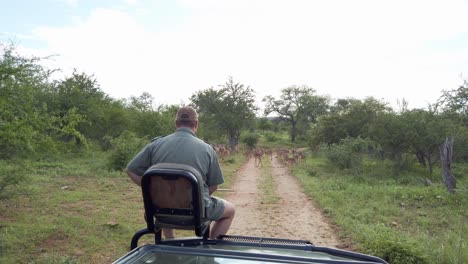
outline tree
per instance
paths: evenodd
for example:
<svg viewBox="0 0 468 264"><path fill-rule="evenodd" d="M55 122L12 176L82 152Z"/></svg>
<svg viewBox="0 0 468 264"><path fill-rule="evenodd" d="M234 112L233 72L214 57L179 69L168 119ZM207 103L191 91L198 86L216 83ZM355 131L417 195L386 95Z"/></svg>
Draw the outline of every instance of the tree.
<svg viewBox="0 0 468 264"><path fill-rule="evenodd" d="M61 121L57 123L58 129L64 129L67 124L63 122L70 113L70 110L73 109L73 115L80 116L80 121L72 127L79 134L81 139L90 138L100 140L111 128L107 127L103 120L105 119L104 114L104 109L113 102L101 91L97 82L93 76L89 76L84 73L80 73L75 70L72 75L62 80L57 80L43 92L41 100L47 104L47 110L49 115L55 117ZM65 141L73 140L78 146L86 141L80 140L76 140L72 137L64 137L60 138Z"/></svg>
<svg viewBox="0 0 468 264"><path fill-rule="evenodd" d="M386 112L380 114L372 124L369 131L371 136L370 138L379 144L385 153L389 154L391 159L394 161L395 169L397 173L402 169L403 153L409 153L411 142L410 132L406 125L407 125L401 117L392 112Z"/></svg>
<svg viewBox="0 0 468 264"><path fill-rule="evenodd" d="M369 138L369 128L375 120L378 114L389 111L391 109L384 103L379 101L372 97L369 97L364 100L360 100L351 98L343 99L339 99L331 106L328 114L321 117L316 126L313 127L311 138L311 142L314 147L322 143L325 143L330 146L332 144L337 144L343 139L348 137L355 138L359 137L364 138Z"/></svg>
<svg viewBox="0 0 468 264"><path fill-rule="evenodd" d="M297 127L299 122L314 123L317 121L318 116L325 114L328 108L329 99L326 97L314 95L315 90L306 86L292 86L282 89L280 99L276 99L272 96L267 96L262 100L266 103L265 112L264 110L265 115L269 115L271 113L275 113L288 122L291 126L290 134L292 142L295 142L297 133Z"/></svg>
<svg viewBox="0 0 468 264"><path fill-rule="evenodd" d="M258 129L262 130L262 132L265 132L267 130L271 130L273 127L273 123L268 118L264 117L257 120L257 125Z"/></svg>
<svg viewBox="0 0 468 264"><path fill-rule="evenodd" d="M48 145L50 138L47 132L52 126L52 120L46 114L47 105L42 102L38 99L43 90L50 85L48 80L49 76L49 72L40 65L41 58L28 58L20 56L16 53L13 46L0 44L0 154L0 158L9 158L26 153L31 156L40 148Z"/></svg>
<svg viewBox="0 0 468 264"><path fill-rule="evenodd" d="M70 109L75 108L74 113L82 117L75 130L81 134L83 138L89 139L103 143L103 138L108 137L114 138L118 136L126 129L132 129L134 121L131 116L132 110L128 109L123 101L113 99L102 91L98 82L93 75L89 75L75 70L71 75L62 80L56 81L52 87L48 89L42 100L47 103L49 115L56 116L59 120L63 120L69 113ZM150 94L143 94L140 100L151 100ZM146 107L147 101L142 101L146 103L140 107ZM81 144L83 140L74 142ZM66 141L72 138L62 138Z"/></svg>
<svg viewBox="0 0 468 264"><path fill-rule="evenodd" d="M420 164L425 167L429 166L430 175L433 171L433 167L439 156L438 154L440 145L449 134L453 131L454 127L450 119L445 118L445 116L436 113L432 111L429 111L418 109L404 112L399 117L405 125L407 131L406 136L410 143L411 150L416 156Z"/></svg>
<svg viewBox="0 0 468 264"><path fill-rule="evenodd" d="M152 95L147 92L143 92L139 97L135 97L135 96L130 97L129 103L128 103L130 108L133 108L142 112L155 110L153 108L153 104L154 98Z"/></svg>
<svg viewBox="0 0 468 264"><path fill-rule="evenodd" d="M254 103L255 99L254 91L250 87L240 83L234 83L231 76L225 84L219 86L222 88L218 90L212 88L200 91L192 95L190 100L197 110L205 130L210 129L216 132L223 131L227 137L232 150L238 145L241 130L254 121L257 108Z"/></svg>
<svg viewBox="0 0 468 264"><path fill-rule="evenodd" d="M441 96L435 105L432 105L436 111L445 113L452 119L458 122L463 126L468 127L468 80L464 80L463 84L456 89L450 90L444 90Z"/></svg>
<svg viewBox="0 0 468 264"><path fill-rule="evenodd" d="M460 85L458 89L448 90L444 90L442 95L437 102L436 106L448 111L456 112L464 116L468 116L468 80L464 80L464 84Z"/></svg>
<svg viewBox="0 0 468 264"><path fill-rule="evenodd" d="M455 136L456 140L456 144L453 145L453 152L454 160L459 161L468 161L468 80L464 80L462 85L461 85L456 89L443 91L442 95L434 106L433 106L436 111L441 114L447 119L454 121L457 125L451 136Z"/></svg>
<svg viewBox="0 0 468 264"><path fill-rule="evenodd" d="M138 136L143 137L153 138L157 136L166 135L170 133L174 130L175 124L175 117L178 107L174 105L167 106L165 105L161 105L156 108L150 107L141 108L139 107L135 108L134 109L135 105L131 105L129 109L132 121L132 125L127 128L136 133Z"/></svg>

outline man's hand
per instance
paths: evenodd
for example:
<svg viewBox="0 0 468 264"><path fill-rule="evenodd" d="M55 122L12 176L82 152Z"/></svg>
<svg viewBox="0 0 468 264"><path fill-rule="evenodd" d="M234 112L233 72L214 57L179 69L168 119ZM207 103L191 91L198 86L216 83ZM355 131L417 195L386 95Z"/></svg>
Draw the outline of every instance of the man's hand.
<svg viewBox="0 0 468 264"><path fill-rule="evenodd" d="M216 186L210 186L209 189L209 193L211 196L213 192L214 193L218 188L217 184Z"/></svg>

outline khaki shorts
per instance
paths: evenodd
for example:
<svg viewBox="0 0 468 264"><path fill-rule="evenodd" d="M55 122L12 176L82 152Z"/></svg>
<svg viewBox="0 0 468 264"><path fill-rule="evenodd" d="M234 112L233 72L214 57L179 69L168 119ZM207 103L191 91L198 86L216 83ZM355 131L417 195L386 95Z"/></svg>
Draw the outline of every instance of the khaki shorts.
<svg viewBox="0 0 468 264"><path fill-rule="evenodd" d="M216 221L220 220L224 211L224 203L222 199L221 198L213 197L214 196L210 197L212 202L211 205L212 206L207 207L207 211L206 209L208 219L213 220L211 221Z"/></svg>

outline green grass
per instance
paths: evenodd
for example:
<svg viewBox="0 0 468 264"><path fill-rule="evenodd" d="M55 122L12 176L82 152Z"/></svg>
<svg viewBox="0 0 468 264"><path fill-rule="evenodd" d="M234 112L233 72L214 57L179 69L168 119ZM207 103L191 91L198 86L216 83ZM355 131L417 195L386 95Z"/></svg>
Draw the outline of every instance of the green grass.
<svg viewBox="0 0 468 264"><path fill-rule="evenodd" d="M59 161L22 161L17 164L0 163L0 170L7 166L17 166L18 170L25 167L26 180L20 186L11 186L3 192L10 198L0 200L0 263L109 263L128 252L130 240L135 231L145 226L140 188L131 182L124 172L107 171L107 154L95 152L83 157L65 156ZM244 161L242 155L234 156L222 163L222 168L226 182L222 187L228 188L236 171Z"/></svg>
<svg viewBox="0 0 468 264"><path fill-rule="evenodd" d="M220 161L221 163L222 170L225 181L221 188L230 188L232 185L235 179L235 177L241 165L245 163L245 157L240 151L237 155L232 155L224 161ZM224 193L218 192L214 195L222 197Z"/></svg>
<svg viewBox="0 0 468 264"><path fill-rule="evenodd" d="M467 222L468 218L468 179L464 173L468 167L459 165L455 170L458 176L458 183L459 191L455 194L449 194L435 175L430 177L435 184L427 187L420 179L429 177L425 171L417 168L398 175L393 175L380 164L367 164L363 174L356 176L350 171L341 171L331 166L326 160L319 158L309 158L306 164L295 168L294 173L299 179L307 193L319 203L323 210L341 229L341 236L352 240L358 250L377 255L395 263L468 263L468 250L467 246L468 234Z"/></svg>
<svg viewBox="0 0 468 264"><path fill-rule="evenodd" d="M293 148L302 147L307 144L304 143L306 142L301 141L301 139L296 137L296 142L291 142L290 134L286 133L272 133L268 131L265 132L259 132L260 138L259 136L258 146L262 147L275 148ZM272 136L268 137L269 133Z"/></svg>
<svg viewBox="0 0 468 264"><path fill-rule="evenodd" d="M258 187L260 191L260 200L261 204L266 205L275 204L279 201L280 197L276 194L275 190L277 189L275 180L273 176L271 165L269 158L264 158L262 162L261 173L260 178L258 183Z"/></svg>

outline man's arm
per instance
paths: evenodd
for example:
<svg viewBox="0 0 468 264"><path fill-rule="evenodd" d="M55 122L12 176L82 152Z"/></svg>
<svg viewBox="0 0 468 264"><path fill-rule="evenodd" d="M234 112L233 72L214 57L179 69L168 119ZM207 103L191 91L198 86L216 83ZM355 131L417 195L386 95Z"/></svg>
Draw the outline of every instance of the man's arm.
<svg viewBox="0 0 468 264"><path fill-rule="evenodd" d="M141 186L141 184L142 176L140 176L127 169L126 172L133 182L139 186Z"/></svg>
<svg viewBox="0 0 468 264"><path fill-rule="evenodd" d="M209 194L211 195L218 189L218 185L216 185L214 186L207 187L209 188Z"/></svg>

